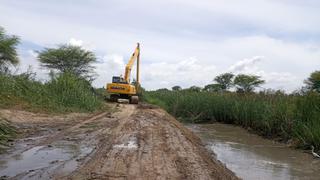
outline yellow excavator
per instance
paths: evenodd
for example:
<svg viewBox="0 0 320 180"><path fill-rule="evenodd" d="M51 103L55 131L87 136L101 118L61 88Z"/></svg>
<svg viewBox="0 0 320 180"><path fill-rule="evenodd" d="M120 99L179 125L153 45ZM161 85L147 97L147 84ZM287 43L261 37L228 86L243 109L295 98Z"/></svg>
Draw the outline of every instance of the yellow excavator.
<svg viewBox="0 0 320 180"><path fill-rule="evenodd" d="M110 95L110 101L115 102L117 102L119 98L120 99L128 99L130 104L138 104L139 101L138 92L140 86L139 75L140 52L140 46L137 42L137 46L128 63L125 68L125 71L124 78L121 76L113 76L112 79L112 83L109 83L105 86L107 87L106 89L107 91ZM137 63L136 72L136 81L131 83L130 80L130 76L132 67L136 59Z"/></svg>

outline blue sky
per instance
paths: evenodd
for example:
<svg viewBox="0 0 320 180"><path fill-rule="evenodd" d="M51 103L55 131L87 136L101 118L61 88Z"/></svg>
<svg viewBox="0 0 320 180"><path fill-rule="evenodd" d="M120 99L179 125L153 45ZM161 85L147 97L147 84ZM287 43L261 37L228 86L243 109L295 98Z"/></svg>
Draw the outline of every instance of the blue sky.
<svg viewBox="0 0 320 180"><path fill-rule="evenodd" d="M320 69L320 26L319 22L320 14L320 1L312 0L240 0L201 0L197 1L185 0L138 0L134 1L126 0L79 0L75 1L31 0L26 1L10 0L0 0L0 24L11 34L15 34L21 37L22 42L19 48L21 62L19 67L20 71L26 70L30 65L38 74L39 79L46 79L47 70L39 67L34 50L40 50L45 47L54 47L58 44L65 43L77 44L93 51L98 55L99 61L96 65L97 78L93 85L100 87L111 80L111 76L123 74L123 68L135 46L136 42L141 42L141 55L142 65L141 69L142 85L148 89L169 88L175 85L186 87L193 85L203 86L212 82L213 77L224 72L245 73L259 75L268 82L262 87L292 91L302 86L305 78L313 71Z"/></svg>

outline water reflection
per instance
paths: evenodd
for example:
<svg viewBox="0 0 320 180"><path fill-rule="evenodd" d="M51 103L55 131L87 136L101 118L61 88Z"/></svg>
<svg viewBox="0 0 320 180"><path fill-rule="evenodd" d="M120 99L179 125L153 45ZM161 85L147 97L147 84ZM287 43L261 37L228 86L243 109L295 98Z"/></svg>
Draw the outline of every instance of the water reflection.
<svg viewBox="0 0 320 180"><path fill-rule="evenodd" d="M90 153L93 149L92 147L84 146L78 144L74 144L63 141L60 141L59 143L49 146L36 146L21 153L15 154L7 154L4 156L0 157L0 179L4 177L14 177L19 175L23 176L29 174L27 177L32 177L36 179L39 177L34 174L39 174L40 178L42 173L47 175L54 171L57 171L61 174L69 173L76 169L78 164L78 160L84 157Z"/></svg>
<svg viewBox="0 0 320 180"><path fill-rule="evenodd" d="M218 159L224 163L227 167L233 171L240 177L244 179L267 179L265 180L274 179L320 179L320 160L315 159L309 154L297 150L291 149L282 144L262 138L256 135L248 133L247 131L241 128L230 125L222 124L202 124L198 125L186 125L200 136L207 145L208 148L214 151Z"/></svg>

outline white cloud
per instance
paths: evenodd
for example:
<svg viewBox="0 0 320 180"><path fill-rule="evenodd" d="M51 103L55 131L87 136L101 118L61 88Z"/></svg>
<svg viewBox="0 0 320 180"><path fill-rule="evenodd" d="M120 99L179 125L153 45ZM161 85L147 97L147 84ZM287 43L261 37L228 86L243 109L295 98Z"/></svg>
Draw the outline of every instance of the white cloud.
<svg viewBox="0 0 320 180"><path fill-rule="evenodd" d="M107 55L103 57L102 57L100 62L95 64L94 66L95 68L95 72L99 75L95 81L94 80L94 84L96 87L100 87L105 86L106 83L111 82L112 78L112 76L115 76L124 75L125 63L123 59L123 56L115 54L110 54L112 55Z"/></svg>
<svg viewBox="0 0 320 180"><path fill-rule="evenodd" d="M26 70L30 70L37 73L37 77L39 80L44 81L48 80L48 70L45 68L40 66L40 64L38 60L37 59L37 53L33 50L29 50L31 49L23 51L18 51L20 62L16 68L16 73L22 73L28 71Z"/></svg>
<svg viewBox="0 0 320 180"><path fill-rule="evenodd" d="M213 65L209 65L203 64L195 57L191 57L176 63L169 63L165 62L146 64L142 65L141 71L143 84L148 89L156 89L162 87L170 88L175 85L179 85L183 87L189 87L193 85L203 86L211 82L213 77L217 74L216 67Z"/></svg>
<svg viewBox="0 0 320 180"><path fill-rule="evenodd" d="M245 59L241 61L239 61L233 65L229 68L229 71L234 72L241 72L249 70L250 68L258 62L262 60L264 57L259 56L255 56L255 57L249 59Z"/></svg>
<svg viewBox="0 0 320 180"><path fill-rule="evenodd" d="M299 80L295 75L288 72L275 72L273 71L269 72L264 70L259 67L258 63L266 59L260 56L256 56L254 57L245 59L237 62L228 69L230 71L235 73L236 74L242 74L255 75L259 76L264 80L266 81L266 84L262 86L265 88L273 88L285 90L289 91L293 91L299 87L296 82Z"/></svg>
<svg viewBox="0 0 320 180"><path fill-rule="evenodd" d="M75 46L80 46L80 48L83 44L83 41L82 40L78 40L74 38L72 38L69 40L69 44Z"/></svg>
<svg viewBox="0 0 320 180"><path fill-rule="evenodd" d="M89 43L85 43L84 41L79 39L72 38L70 39L68 44L70 45L77 46L81 47L87 50L93 51L95 50L95 46L94 45Z"/></svg>

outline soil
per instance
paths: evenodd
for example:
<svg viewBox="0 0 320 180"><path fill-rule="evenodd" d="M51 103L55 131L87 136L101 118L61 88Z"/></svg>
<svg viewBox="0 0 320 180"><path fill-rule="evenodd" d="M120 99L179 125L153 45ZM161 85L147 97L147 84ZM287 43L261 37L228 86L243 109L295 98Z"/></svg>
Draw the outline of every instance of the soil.
<svg viewBox="0 0 320 180"><path fill-rule="evenodd" d="M22 135L19 139L13 142L7 152L0 155L0 179L239 179L220 162L214 158L214 154L207 151L200 139L171 116L160 108L144 104L135 105L125 104L110 104L110 110L94 114L77 113L55 116L44 114L38 114L15 110L0 110L0 115L9 120L19 129Z"/></svg>

